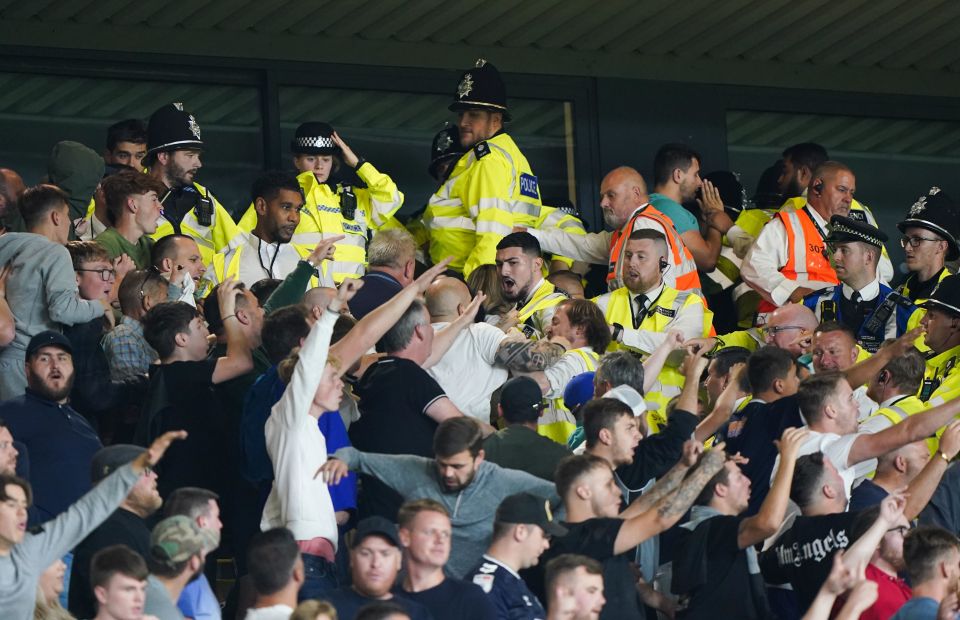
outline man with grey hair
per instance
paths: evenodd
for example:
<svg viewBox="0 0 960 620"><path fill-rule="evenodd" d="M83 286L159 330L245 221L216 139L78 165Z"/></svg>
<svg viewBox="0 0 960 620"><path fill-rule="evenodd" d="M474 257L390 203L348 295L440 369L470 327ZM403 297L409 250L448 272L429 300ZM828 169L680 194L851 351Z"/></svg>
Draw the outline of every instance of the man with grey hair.
<svg viewBox="0 0 960 620"><path fill-rule="evenodd" d="M401 229L387 229L377 233L367 248L368 270L362 278L364 284L349 303L350 311L358 320L387 301L403 288L414 281L416 242L410 233Z"/></svg>
<svg viewBox="0 0 960 620"><path fill-rule="evenodd" d="M471 303L466 312L437 334L435 344L435 334L425 303L415 300L392 328L385 333L376 346L377 351L386 355L368 368L354 389L359 398L360 419L350 426L349 435L352 445L361 451L384 454L408 454L433 458L433 436L441 421L463 415L436 381L425 369L442 357L458 334L473 321L482 298L478 296ZM399 498L391 489L371 476L364 479L359 507L362 514L374 514L394 520L400 503ZM493 427L485 426L491 433Z"/></svg>

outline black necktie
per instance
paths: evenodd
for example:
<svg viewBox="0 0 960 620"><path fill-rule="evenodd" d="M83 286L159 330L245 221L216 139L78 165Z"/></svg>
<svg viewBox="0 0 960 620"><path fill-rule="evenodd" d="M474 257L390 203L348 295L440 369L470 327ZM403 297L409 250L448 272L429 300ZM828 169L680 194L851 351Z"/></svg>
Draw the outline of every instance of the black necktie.
<svg viewBox="0 0 960 620"><path fill-rule="evenodd" d="M855 291L852 295L851 297L851 301L856 305L860 304L862 300L860 293Z"/></svg>
<svg viewBox="0 0 960 620"><path fill-rule="evenodd" d="M645 318L647 313L647 304L649 300L645 294L641 294L635 297L634 300L636 304L636 311L634 315L634 329L639 329L640 325Z"/></svg>

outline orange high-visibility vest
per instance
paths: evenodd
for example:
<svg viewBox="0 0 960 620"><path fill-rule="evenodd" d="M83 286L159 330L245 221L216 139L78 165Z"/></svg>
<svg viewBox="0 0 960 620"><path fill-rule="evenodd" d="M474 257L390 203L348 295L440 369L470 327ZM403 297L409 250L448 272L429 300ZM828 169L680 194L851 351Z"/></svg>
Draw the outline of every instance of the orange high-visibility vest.
<svg viewBox="0 0 960 620"><path fill-rule="evenodd" d="M610 259L607 280L608 284L617 279L619 271L619 264L625 249L625 242L633 231L636 220L641 217L646 217L660 224L666 233L667 242L672 266L675 274L675 283L672 288L682 291L693 291L699 293L701 285L695 262L690 252L683 243L671 219L664 214L648 204L632 216L624 227L612 233Z"/></svg>
<svg viewBox="0 0 960 620"><path fill-rule="evenodd" d="M780 210L775 217L779 218L785 227L787 240L787 261L779 272L789 280L797 280L800 273L804 273L806 278L813 281L828 282L835 285L839 283L836 273L825 253L825 243L812 217L804 210Z"/></svg>

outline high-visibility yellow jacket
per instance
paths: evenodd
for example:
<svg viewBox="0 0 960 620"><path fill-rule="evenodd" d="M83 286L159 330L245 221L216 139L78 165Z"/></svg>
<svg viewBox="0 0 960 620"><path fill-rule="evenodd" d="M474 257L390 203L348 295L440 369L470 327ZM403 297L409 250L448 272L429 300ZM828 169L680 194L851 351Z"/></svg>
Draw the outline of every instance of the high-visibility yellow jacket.
<svg viewBox="0 0 960 620"><path fill-rule="evenodd" d="M917 396L911 395L902 398L885 407L881 408L860 423L865 423L869 420L880 417L886 418L892 426L904 421L910 416L926 411L930 406L921 400ZM932 437L925 439L931 454L935 454L939 445L938 439ZM943 429L939 429L938 436Z"/></svg>
<svg viewBox="0 0 960 620"><path fill-rule="evenodd" d="M202 198L210 199L213 203L214 210L210 226L203 226L198 220L194 209L189 210L180 223L180 232L192 238L197 242L204 264L209 265L215 253L219 252L230 245L237 235L238 228L231 216L213 195L204 187L198 183L193 183ZM173 234L175 230L172 223L161 215L156 232L151 237L155 240Z"/></svg>
<svg viewBox="0 0 960 620"><path fill-rule="evenodd" d="M518 323L528 325L538 331L537 337L542 336L550 323L557 305L567 299L566 295L556 291L555 286L546 280L541 280L530 299L518 310Z"/></svg>
<svg viewBox="0 0 960 620"><path fill-rule="evenodd" d="M501 132L488 140L479 142L459 158L447 178L430 199L424 219L430 233L430 255L434 264L448 256L455 257L450 267L468 276L478 265L495 263L496 247L502 237L512 232L516 217L538 217L541 204L538 182L525 157L508 134Z"/></svg>
<svg viewBox="0 0 960 620"><path fill-rule="evenodd" d="M366 266L366 248L368 229L377 230L384 226L402 205L404 197L390 177L380 172L369 162L363 162L355 171L358 177L366 184L367 188L354 187L353 192L356 197L357 208L353 220L346 220L341 212L342 185L332 188L326 183L319 183L311 170L296 176L305 196L304 213L291 241L300 253L305 250L309 253L324 238L339 235L346 237L336 244L334 258L330 265L330 271L338 284L348 277L358 278L364 275ZM256 225L256 212L251 204L239 223L239 227L249 233Z"/></svg>
<svg viewBox="0 0 960 620"><path fill-rule="evenodd" d="M932 351L928 351L924 379L919 395L920 399L925 401L931 406L937 406L960 396L960 345L935 356Z"/></svg>
<svg viewBox="0 0 960 620"><path fill-rule="evenodd" d="M544 205L540 208L538 216L534 217L524 213L516 213L514 219L514 225L541 230L555 228L571 234L580 235L585 235L586 231L581 220L571 214L554 207ZM554 254L550 259L564 262L569 269L574 263L573 259Z"/></svg>
<svg viewBox="0 0 960 620"><path fill-rule="evenodd" d="M558 397L545 400L547 405L538 421L538 433L565 446L570 436L577 428L576 421L573 415L564 405L562 394ZM595 371L599 360L599 355L588 347L568 350L563 357L574 356L566 360L575 362L576 370L572 371L571 378L581 373Z"/></svg>
<svg viewBox="0 0 960 620"><path fill-rule="evenodd" d="M922 319L926 312L924 308L918 306L927 300L925 299L916 299L914 302L915 306L907 321L904 333L911 330L920 325ZM928 352L930 348L926 346L924 336L920 335L913 344L922 352ZM953 274L949 268L944 268L941 272L937 282L942 282L943 279ZM903 295L909 298L909 292L908 281L904 283Z"/></svg>
<svg viewBox="0 0 960 620"><path fill-rule="evenodd" d="M704 302L700 296L689 291L681 291L665 286L663 291L650 308L637 330L664 333L669 330L674 319L683 309ZM658 383L643 396L648 405L647 420L650 433L657 433L666 422L665 410L667 403L681 392L684 384L684 377L678 368L673 368L665 365L658 376ZM608 324L632 325L633 319L631 292L624 286L608 294L609 298L606 304L605 317ZM712 313L705 311L702 337L707 336L712 329ZM626 349L637 351L646 357L647 353L612 341L607 351Z"/></svg>

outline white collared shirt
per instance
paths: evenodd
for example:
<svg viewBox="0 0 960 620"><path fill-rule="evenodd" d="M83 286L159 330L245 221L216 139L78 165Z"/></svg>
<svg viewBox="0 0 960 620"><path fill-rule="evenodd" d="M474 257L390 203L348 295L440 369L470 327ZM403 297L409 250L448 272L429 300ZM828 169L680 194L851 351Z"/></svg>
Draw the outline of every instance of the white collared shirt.
<svg viewBox="0 0 960 620"><path fill-rule="evenodd" d="M880 293L880 285L879 278L875 278L874 280L858 291L856 291L850 286L845 283L842 284L842 294L845 299L851 300L855 292L859 292L862 301L870 301L878 297Z"/></svg>

